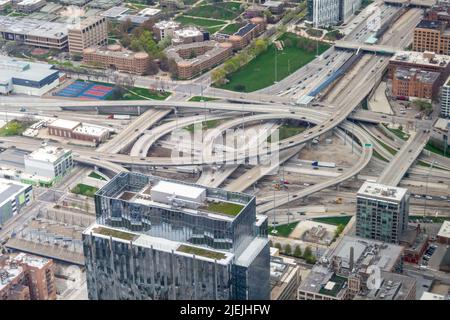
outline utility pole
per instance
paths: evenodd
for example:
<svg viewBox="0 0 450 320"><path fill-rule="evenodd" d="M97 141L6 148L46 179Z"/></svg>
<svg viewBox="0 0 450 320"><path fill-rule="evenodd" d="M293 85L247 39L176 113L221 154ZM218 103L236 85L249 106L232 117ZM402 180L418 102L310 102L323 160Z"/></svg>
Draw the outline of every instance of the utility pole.
<svg viewBox="0 0 450 320"><path fill-rule="evenodd" d="M275 226L275 221L276 223L275 218L275 189L276 181L273 181L273 226Z"/></svg>
<svg viewBox="0 0 450 320"><path fill-rule="evenodd" d="M424 203L424 218L426 215L427 200L428 194L428 187L429 177L431 173L433 167L435 163L435 160L433 160L432 165L431 163L430 169L427 176L426 187Z"/></svg>
<svg viewBox="0 0 450 320"><path fill-rule="evenodd" d="M274 73L275 79L274 83L277 83L277 50L276 46L274 46L275 52L275 75Z"/></svg>

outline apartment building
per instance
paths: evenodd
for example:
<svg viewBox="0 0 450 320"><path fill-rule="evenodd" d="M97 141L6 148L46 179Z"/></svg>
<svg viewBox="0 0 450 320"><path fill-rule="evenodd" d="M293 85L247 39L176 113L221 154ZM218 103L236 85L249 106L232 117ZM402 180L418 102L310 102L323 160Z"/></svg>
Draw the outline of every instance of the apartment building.
<svg viewBox="0 0 450 320"><path fill-rule="evenodd" d="M177 68L176 72L179 79L189 79L221 63L232 55L233 44L229 42L224 42L220 43L215 41L210 40L210 41L197 42L170 47L165 50L167 57L175 61Z"/></svg>
<svg viewBox="0 0 450 320"><path fill-rule="evenodd" d="M333 26L339 23L340 19L340 0L307 0L308 20L312 23L315 28Z"/></svg>
<svg viewBox="0 0 450 320"><path fill-rule="evenodd" d="M110 68L122 71L141 75L146 73L151 60L148 54L144 52L135 53L124 48L119 45L108 45L110 46L95 47L91 47L83 50L83 63L89 64L105 68Z"/></svg>
<svg viewBox="0 0 450 320"><path fill-rule="evenodd" d="M162 300L268 300L270 296L270 253L267 233L257 231L255 197L247 194L237 193L131 172L121 172L96 193L96 222L83 232L84 251L86 263L88 296L93 300L113 299Z"/></svg>
<svg viewBox="0 0 450 320"><path fill-rule="evenodd" d="M356 235L363 238L372 239L390 243L398 243L403 233L407 230L409 210L409 194L407 189L388 186L366 181L361 187L357 194L356 229Z"/></svg>
<svg viewBox="0 0 450 320"><path fill-rule="evenodd" d="M206 41L209 40L209 34L207 31L203 31L195 27L190 26L181 29L175 30L173 31L172 40L172 45L188 44L189 43Z"/></svg>
<svg viewBox="0 0 450 320"><path fill-rule="evenodd" d="M166 37L171 37L172 39L174 31L180 29L181 27L180 23L177 22L172 20L164 20L158 22L154 24L153 29L153 35L155 39L155 40L159 41L165 38Z"/></svg>
<svg viewBox="0 0 450 320"><path fill-rule="evenodd" d="M441 116L445 118L449 118L450 116L450 77L448 77L446 81L442 87L441 98Z"/></svg>
<svg viewBox="0 0 450 320"><path fill-rule="evenodd" d="M73 159L71 150L64 149L59 147L46 145L39 148L31 153L24 156L25 172L34 176L51 179L51 183L55 180L61 178L70 172L74 165L73 163Z"/></svg>
<svg viewBox="0 0 450 320"><path fill-rule="evenodd" d="M0 227L11 218L21 212L21 210L31 202L33 195L32 186L15 181L7 179L0 179Z"/></svg>
<svg viewBox="0 0 450 320"><path fill-rule="evenodd" d="M397 68L392 79L392 95L396 97L412 97L430 100L434 100L438 97L439 91L439 83L440 73L415 69Z"/></svg>
<svg viewBox="0 0 450 320"><path fill-rule="evenodd" d="M78 24L69 27L68 35L69 49L70 54L76 54L83 55L83 50L89 47L106 45L108 36L107 26L107 22L106 17L95 16L91 16L82 21Z"/></svg>
<svg viewBox="0 0 450 320"><path fill-rule="evenodd" d="M54 264L52 260L23 253L15 255L0 255L0 300L56 300L56 288L54 272Z"/></svg>

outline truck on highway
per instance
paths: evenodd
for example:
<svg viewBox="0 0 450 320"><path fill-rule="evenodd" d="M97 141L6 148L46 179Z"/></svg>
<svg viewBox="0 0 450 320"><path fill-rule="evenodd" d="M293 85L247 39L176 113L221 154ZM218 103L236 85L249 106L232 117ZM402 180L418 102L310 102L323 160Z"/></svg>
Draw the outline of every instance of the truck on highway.
<svg viewBox="0 0 450 320"><path fill-rule="evenodd" d="M131 119L131 116L129 115L124 115L112 114L114 115L110 115L106 118L109 119L123 120L127 120Z"/></svg>
<svg viewBox="0 0 450 320"><path fill-rule="evenodd" d="M327 162L313 161L312 164L313 167L322 167L335 168L336 166L336 164L331 162Z"/></svg>

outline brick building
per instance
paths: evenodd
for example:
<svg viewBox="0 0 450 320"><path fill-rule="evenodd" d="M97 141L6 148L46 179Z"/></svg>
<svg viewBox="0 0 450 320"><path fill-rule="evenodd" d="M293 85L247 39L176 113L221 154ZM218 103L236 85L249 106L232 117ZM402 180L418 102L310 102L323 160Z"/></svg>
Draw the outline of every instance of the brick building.
<svg viewBox="0 0 450 320"><path fill-rule="evenodd" d="M424 71L412 68L413 69L397 68L393 76L392 83L392 95L396 97L414 97L424 99L434 100L438 97L439 89L439 85L438 81L440 76L441 75L437 72Z"/></svg>
<svg viewBox="0 0 450 320"><path fill-rule="evenodd" d="M151 61L149 55L144 52L133 53L133 52L125 49L119 45L108 45L110 46L96 47L91 47L83 50L83 62L89 64L103 67L104 68L111 68L126 72L137 74L145 74Z"/></svg>
<svg viewBox="0 0 450 320"><path fill-rule="evenodd" d="M90 125L86 125L76 121L57 119L48 125L48 133L52 135L66 138L71 139L87 141L91 141L97 144L106 140L109 136L109 130L105 128Z"/></svg>
<svg viewBox="0 0 450 320"><path fill-rule="evenodd" d="M68 32L69 52L72 54L82 54L84 49L88 48L88 47L100 45L101 46L107 44L108 33L107 28L107 21L105 17L96 16L92 16L80 22L80 24L70 26Z"/></svg>
<svg viewBox="0 0 450 320"><path fill-rule="evenodd" d="M224 61L232 55L232 44L228 42L221 43L214 41L205 41L201 42L196 42L188 44L184 44L167 48L165 52L168 58L175 61L177 70L176 71L178 79L188 79L200 74L203 72L216 66Z"/></svg>
<svg viewBox="0 0 450 320"><path fill-rule="evenodd" d="M13 256L0 255L0 300L56 300L56 289L54 271L54 265L52 260L30 255L23 253Z"/></svg>

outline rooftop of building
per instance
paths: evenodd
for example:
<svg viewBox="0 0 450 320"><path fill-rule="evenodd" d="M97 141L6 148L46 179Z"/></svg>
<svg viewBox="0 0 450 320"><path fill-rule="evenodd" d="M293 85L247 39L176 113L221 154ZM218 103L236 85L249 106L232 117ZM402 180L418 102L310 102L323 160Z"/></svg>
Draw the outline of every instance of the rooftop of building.
<svg viewBox="0 0 450 320"><path fill-rule="evenodd" d="M22 252L12 257L12 260L19 263L22 263L35 268L40 268L38 269L45 267L51 260L44 257L37 256L28 254Z"/></svg>
<svg viewBox="0 0 450 320"><path fill-rule="evenodd" d="M426 20L422 20L417 24L416 28L431 29L438 30L442 27L444 23L442 21Z"/></svg>
<svg viewBox="0 0 450 320"><path fill-rule="evenodd" d="M116 241L129 243L131 240L134 245L166 252L172 252L177 255L183 255L194 256L198 259L209 261L216 261L220 264L229 264L233 259L234 255L230 252L212 249L186 243L164 239L166 238L154 237L146 234L130 231L124 231L120 229L94 223L82 233L86 235L92 234L96 236L108 239L111 237Z"/></svg>
<svg viewBox="0 0 450 320"><path fill-rule="evenodd" d="M59 39L67 36L68 32L67 24L63 23L53 22L49 22L44 20L40 20L34 19L17 17L5 16L0 16L0 30L3 32L7 32L15 34L25 34L29 36L44 37L48 38L50 37Z"/></svg>
<svg viewBox="0 0 450 320"><path fill-rule="evenodd" d="M440 55L430 52L401 51L399 51L389 60L392 62L402 62L420 65L425 66L436 66L445 67L449 64L450 60L450 56L446 55Z"/></svg>
<svg viewBox="0 0 450 320"><path fill-rule="evenodd" d="M165 52L169 59L174 59L176 63L181 63L187 66L199 64L211 58L220 54L231 47L231 43L222 42L221 43L211 40L210 41L196 42L168 47ZM209 48L210 49L203 54L198 56L192 59L185 59L181 57L177 52L181 50L187 50L192 49L200 47Z"/></svg>
<svg viewBox="0 0 450 320"><path fill-rule="evenodd" d="M142 15L126 14L124 14L120 16L119 21L125 21L129 20L134 24L135 24L139 25L144 23L150 19L151 18L150 16Z"/></svg>
<svg viewBox="0 0 450 320"><path fill-rule="evenodd" d="M17 181L13 181L8 179L4 179L0 178L0 207L2 207L4 203L11 199L13 197L27 189L30 186Z"/></svg>
<svg viewBox="0 0 450 320"><path fill-rule="evenodd" d="M0 5L3 5L8 4L12 1L10 0L0 0Z"/></svg>
<svg viewBox="0 0 450 320"><path fill-rule="evenodd" d="M144 16L152 16L156 15L161 12L161 9L153 8L145 8L138 12L140 13L137 14Z"/></svg>
<svg viewBox="0 0 450 320"><path fill-rule="evenodd" d="M422 296L421 296L420 300L450 300L450 296L446 296L439 294L438 294L431 292L423 292Z"/></svg>
<svg viewBox="0 0 450 320"><path fill-rule="evenodd" d="M109 46L91 47L84 50L85 53L94 53L102 55L110 56L120 58L129 58L131 59L137 57L141 57L141 58L145 56L148 57L148 54L144 52L140 52L136 53L130 50L128 50L119 45L107 45Z"/></svg>
<svg viewBox="0 0 450 320"><path fill-rule="evenodd" d="M375 265L384 271L392 271L396 264L399 260L403 252L403 246L385 243L379 241L350 236L344 236L342 239L330 254L325 257L327 263L336 257L340 260L342 269L350 271L350 252L353 247L353 270L365 270L371 265Z"/></svg>
<svg viewBox="0 0 450 320"><path fill-rule="evenodd" d="M117 175L107 184L97 192L98 195L118 199L132 203L140 204L145 206L172 209L191 215L206 215L213 218L228 221L232 221L241 213L244 208L254 197L246 194L229 192L221 189L208 188L203 186L135 173L128 172L124 172ZM122 187L117 189L117 183Z"/></svg>
<svg viewBox="0 0 450 320"><path fill-rule="evenodd" d="M170 20L163 20L156 23L155 23L154 27L161 29L173 28L177 28L180 27L180 23L176 21Z"/></svg>
<svg viewBox="0 0 450 320"><path fill-rule="evenodd" d="M270 0L268 1L267 1L261 4L262 6L269 7L278 7L283 5L285 3L281 1L276 1Z"/></svg>
<svg viewBox="0 0 450 320"><path fill-rule="evenodd" d="M15 264L11 264L8 262L5 266L0 268L0 291L1 291L18 277L22 274L24 270L23 269L22 267ZM1 254L0 258L2 258Z"/></svg>
<svg viewBox="0 0 450 320"><path fill-rule="evenodd" d="M396 273L386 272L381 272L381 282L380 287L375 289L369 290L365 292L360 292L354 299L373 300L405 300L410 298L411 296L415 298L415 291L416 281L414 278Z"/></svg>
<svg viewBox="0 0 450 320"><path fill-rule="evenodd" d="M9 81L13 78L21 79L38 82L46 78L59 72L58 70L54 69L52 65L43 63L31 62L19 60L9 57L0 55L0 81Z"/></svg>
<svg viewBox="0 0 450 320"><path fill-rule="evenodd" d="M270 264L270 272L271 294L271 300L276 300L278 297L293 280L293 278L298 276L299 267L294 259L286 257L277 256L273 256L271 249Z"/></svg>
<svg viewBox="0 0 450 320"><path fill-rule="evenodd" d="M52 146L47 145L39 148L34 151L25 157L31 160L35 160L49 162L53 163L65 155L70 152L70 150L61 148L62 147Z"/></svg>
<svg viewBox="0 0 450 320"><path fill-rule="evenodd" d="M68 26L69 29L74 30L79 30L92 25L99 21L103 19L105 19L105 17L94 15L83 18L79 23L72 24Z"/></svg>
<svg viewBox="0 0 450 320"><path fill-rule="evenodd" d="M50 126L63 129L69 130L73 130L77 127L81 125L81 123L77 121L62 119L56 119L56 120L50 123Z"/></svg>
<svg viewBox="0 0 450 320"><path fill-rule="evenodd" d="M117 18L119 17L130 10L129 8L122 6L116 6L104 11L99 15L106 17L113 18Z"/></svg>
<svg viewBox="0 0 450 320"><path fill-rule="evenodd" d="M336 275L335 273L328 268L320 265L315 265L306 278L302 280L300 285L299 290L317 294L320 294L330 296L334 298L341 298L343 293L342 290L347 287L347 278Z"/></svg>
<svg viewBox="0 0 450 320"><path fill-rule="evenodd" d="M203 35L203 32L199 29L193 26L190 26L174 31L174 36L177 37L193 37Z"/></svg>
<svg viewBox="0 0 450 320"><path fill-rule="evenodd" d="M434 128L444 131L446 131L450 130L450 119L443 118L439 118L434 125Z"/></svg>
<svg viewBox="0 0 450 320"><path fill-rule="evenodd" d="M247 23L247 24L240 28L234 35L237 35L242 37L249 33L250 32L255 28L257 27L257 25L252 23Z"/></svg>
<svg viewBox="0 0 450 320"><path fill-rule="evenodd" d="M20 1L16 4L24 6L28 6L32 5L37 4L44 1L45 0L24 0Z"/></svg>
<svg viewBox="0 0 450 320"><path fill-rule="evenodd" d="M450 238L450 221L446 220L442 225L437 235L439 237Z"/></svg>
<svg viewBox="0 0 450 320"><path fill-rule="evenodd" d="M398 79L403 80L409 80L415 77L416 77L416 79L422 83L428 84L432 84L436 82L439 78L440 76L440 72L426 71L413 68L397 68L395 73L395 77Z"/></svg>
<svg viewBox="0 0 450 320"><path fill-rule="evenodd" d="M375 198L388 201L400 202L404 198L408 191L408 190L404 188L394 187L376 183L375 182L365 181L357 193L357 197L364 197Z"/></svg>

